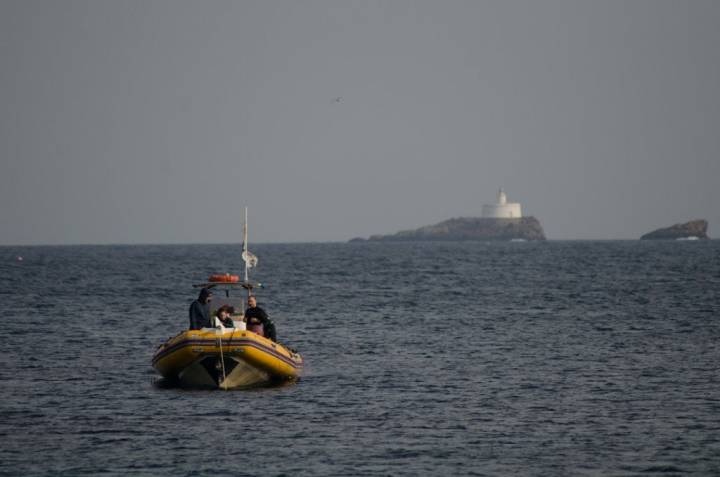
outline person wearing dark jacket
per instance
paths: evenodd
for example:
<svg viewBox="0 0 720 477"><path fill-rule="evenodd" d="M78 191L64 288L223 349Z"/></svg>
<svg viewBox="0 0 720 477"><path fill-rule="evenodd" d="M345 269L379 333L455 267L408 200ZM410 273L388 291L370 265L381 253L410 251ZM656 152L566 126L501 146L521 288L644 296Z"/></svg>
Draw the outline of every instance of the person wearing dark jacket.
<svg viewBox="0 0 720 477"><path fill-rule="evenodd" d="M193 301L189 309L190 329L195 330L207 327L211 327L210 314L210 302L212 298L212 292L206 288L202 288L197 300Z"/></svg>
<svg viewBox="0 0 720 477"><path fill-rule="evenodd" d="M277 342L276 331L275 325L264 310L257 306L256 298L253 295L248 298L248 307L245 312L245 316L247 324L247 329L251 330L253 326L260 324L262 325L263 335L274 342Z"/></svg>
<svg viewBox="0 0 720 477"><path fill-rule="evenodd" d="M228 305L223 305L218 309L216 313L216 317L221 324L225 327L234 328L234 323L231 316L234 312L234 308Z"/></svg>

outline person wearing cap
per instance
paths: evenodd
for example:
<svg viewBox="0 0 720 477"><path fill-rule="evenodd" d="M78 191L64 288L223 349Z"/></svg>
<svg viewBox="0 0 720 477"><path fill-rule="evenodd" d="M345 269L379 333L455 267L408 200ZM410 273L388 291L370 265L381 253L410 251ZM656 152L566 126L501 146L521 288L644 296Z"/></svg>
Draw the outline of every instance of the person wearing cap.
<svg viewBox="0 0 720 477"><path fill-rule="evenodd" d="M199 295L198 299L192 302L189 309L190 329L195 330L211 326L210 315L210 302L212 299L212 292L206 288L202 288Z"/></svg>

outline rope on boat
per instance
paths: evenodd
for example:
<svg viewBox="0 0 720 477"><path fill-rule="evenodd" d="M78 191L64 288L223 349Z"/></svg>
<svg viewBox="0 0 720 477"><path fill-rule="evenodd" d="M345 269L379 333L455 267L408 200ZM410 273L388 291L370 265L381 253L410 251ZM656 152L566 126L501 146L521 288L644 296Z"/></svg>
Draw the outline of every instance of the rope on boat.
<svg viewBox="0 0 720 477"><path fill-rule="evenodd" d="M221 334L218 339L219 344L220 356L222 368L223 379L223 383L222 385L223 389L227 390L226 375L225 367L224 362L224 358L222 346L222 334ZM221 326L221 333L225 330Z"/></svg>

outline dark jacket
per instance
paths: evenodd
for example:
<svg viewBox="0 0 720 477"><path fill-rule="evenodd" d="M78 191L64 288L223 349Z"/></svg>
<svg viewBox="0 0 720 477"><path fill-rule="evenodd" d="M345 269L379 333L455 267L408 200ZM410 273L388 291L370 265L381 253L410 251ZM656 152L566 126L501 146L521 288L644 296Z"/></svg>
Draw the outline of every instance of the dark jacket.
<svg viewBox="0 0 720 477"><path fill-rule="evenodd" d="M210 315L209 311L210 305L209 303L202 304L199 300L194 300L190 306L189 311L190 329L195 330L211 326Z"/></svg>
<svg viewBox="0 0 720 477"><path fill-rule="evenodd" d="M218 321L220 321L223 325L223 326L227 328L234 327L234 323L232 319L230 318L223 320L218 317L217 316Z"/></svg>
<svg viewBox="0 0 720 477"><path fill-rule="evenodd" d="M266 312L261 307L254 307L252 308L247 308L245 312L246 321L248 325L252 324L254 322L258 322L262 324L265 337L277 343L276 329L274 323L269 318Z"/></svg>

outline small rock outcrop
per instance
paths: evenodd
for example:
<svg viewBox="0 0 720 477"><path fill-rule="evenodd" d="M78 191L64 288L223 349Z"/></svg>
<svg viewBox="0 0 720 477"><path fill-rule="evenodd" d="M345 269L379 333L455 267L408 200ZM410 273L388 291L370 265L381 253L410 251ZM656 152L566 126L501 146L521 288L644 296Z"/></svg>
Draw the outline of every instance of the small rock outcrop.
<svg viewBox="0 0 720 477"><path fill-rule="evenodd" d="M373 235L367 241L465 241L469 240L482 241L506 241L514 239L533 240L546 240L544 232L540 223L535 217L509 218L490 218L463 217L450 219L434 225L425 226L414 230L403 231L390 235ZM363 241L362 239L354 238L351 242Z"/></svg>
<svg viewBox="0 0 720 477"><path fill-rule="evenodd" d="M669 240L682 239L692 237L696 237L699 239L707 239L709 238L707 234L708 222L705 220L700 219L681 224L676 224L669 227L658 229L644 235L639 239L644 240Z"/></svg>

